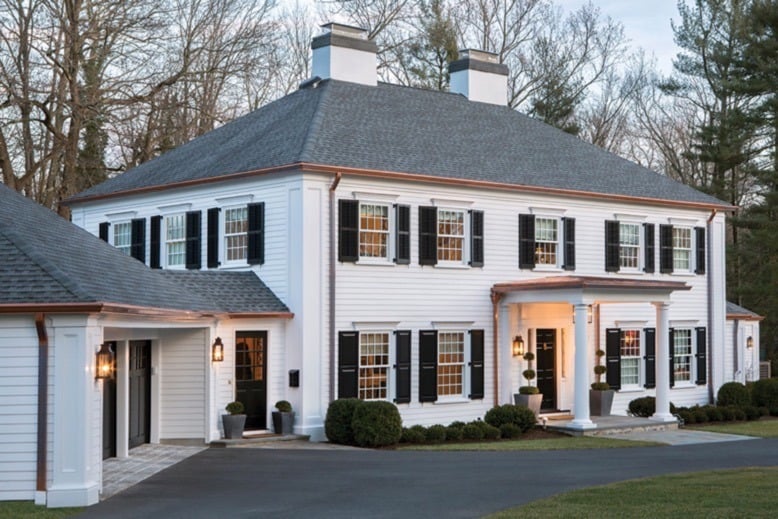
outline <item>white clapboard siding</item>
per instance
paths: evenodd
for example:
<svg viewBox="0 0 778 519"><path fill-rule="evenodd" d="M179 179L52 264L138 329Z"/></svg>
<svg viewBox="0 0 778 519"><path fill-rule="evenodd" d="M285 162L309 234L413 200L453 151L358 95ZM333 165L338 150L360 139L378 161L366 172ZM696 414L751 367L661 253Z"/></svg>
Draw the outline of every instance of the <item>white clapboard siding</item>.
<svg viewBox="0 0 778 519"><path fill-rule="evenodd" d="M160 330L160 388L160 439L191 438L204 438L205 391L206 332L201 330Z"/></svg>

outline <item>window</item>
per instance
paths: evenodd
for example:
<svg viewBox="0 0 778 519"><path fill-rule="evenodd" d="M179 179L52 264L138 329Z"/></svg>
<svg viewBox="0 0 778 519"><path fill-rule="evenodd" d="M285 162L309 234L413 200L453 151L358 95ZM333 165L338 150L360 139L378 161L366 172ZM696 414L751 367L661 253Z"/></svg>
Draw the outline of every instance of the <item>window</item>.
<svg viewBox="0 0 778 519"><path fill-rule="evenodd" d="M465 352L464 332L440 332L438 338L438 360L437 383L437 394L442 397L451 396L459 396L463 395Z"/></svg>
<svg viewBox="0 0 778 519"><path fill-rule="evenodd" d="M685 227L673 227L672 232L673 260L673 270L678 271L691 271L692 244L692 232L691 228Z"/></svg>
<svg viewBox="0 0 778 519"><path fill-rule="evenodd" d="M673 340L673 372L675 382L692 382L692 334L691 329L675 329L672 334Z"/></svg>
<svg viewBox="0 0 778 519"><path fill-rule="evenodd" d="M178 214L165 217L165 226L166 230L165 237L166 261L167 266L184 266L186 257L186 223L184 214Z"/></svg>
<svg viewBox="0 0 778 519"><path fill-rule="evenodd" d="M247 258L248 230L248 211L247 207L226 209L224 213L224 230L225 262L243 261Z"/></svg>
<svg viewBox="0 0 778 519"><path fill-rule="evenodd" d="M130 222L124 222L122 223L118 223L113 226L114 230L113 235L113 245L125 254L130 255L131 251L132 235L132 227Z"/></svg>
<svg viewBox="0 0 778 519"><path fill-rule="evenodd" d="M541 218L539 217L535 219L535 265L548 265L557 266L558 230L558 220L551 218Z"/></svg>
<svg viewBox="0 0 778 519"><path fill-rule="evenodd" d="M630 330L621 330L620 339L620 362L621 388L630 387L637 387L640 383L640 370L641 350L640 331L636 329Z"/></svg>
<svg viewBox="0 0 778 519"><path fill-rule="evenodd" d="M619 223L619 263L621 268L628 269L639 269L640 247L640 226L637 224Z"/></svg>
<svg viewBox="0 0 778 519"><path fill-rule="evenodd" d="M379 204L361 203L359 208L360 210L359 227L359 254L360 258L379 258L388 259L389 253L389 236L390 232L389 211L389 205Z"/></svg>
<svg viewBox="0 0 778 519"><path fill-rule="evenodd" d="M464 257L465 230L464 215L464 211L444 210L438 210L438 224L437 241L438 261L445 261L462 262Z"/></svg>
<svg viewBox="0 0 778 519"><path fill-rule="evenodd" d="M360 343L359 364L359 388L358 397L363 400L380 400L388 398L389 352L389 333L360 333L359 338Z"/></svg>

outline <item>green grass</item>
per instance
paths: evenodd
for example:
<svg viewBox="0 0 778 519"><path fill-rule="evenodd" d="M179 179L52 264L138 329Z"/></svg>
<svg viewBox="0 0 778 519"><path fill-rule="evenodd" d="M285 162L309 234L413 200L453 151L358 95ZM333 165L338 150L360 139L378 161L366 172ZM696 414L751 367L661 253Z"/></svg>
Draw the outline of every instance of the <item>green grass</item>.
<svg viewBox="0 0 778 519"><path fill-rule="evenodd" d="M505 451L528 450L555 450L578 449L600 449L634 447L655 446L663 444L653 442L633 441L599 437L560 437L556 438L525 440L513 440L461 443L426 444L418 445L401 446L400 449L407 450L442 451Z"/></svg>
<svg viewBox="0 0 778 519"><path fill-rule="evenodd" d="M774 438L778 437L778 419L762 419L757 421L742 422L708 425L690 425L686 428L704 431L743 435L767 438Z"/></svg>
<svg viewBox="0 0 778 519"><path fill-rule="evenodd" d="M772 467L680 474L624 482L570 492L490 515L488 519L565 517L576 518L662 518L666 517L703 518L744 518L775 517L778 492L778 467Z"/></svg>
<svg viewBox="0 0 778 519"><path fill-rule="evenodd" d="M60 508L50 509L43 506L37 506L31 501L8 501L4 502L0 502L0 519L58 519L72 516L82 511L84 508Z"/></svg>

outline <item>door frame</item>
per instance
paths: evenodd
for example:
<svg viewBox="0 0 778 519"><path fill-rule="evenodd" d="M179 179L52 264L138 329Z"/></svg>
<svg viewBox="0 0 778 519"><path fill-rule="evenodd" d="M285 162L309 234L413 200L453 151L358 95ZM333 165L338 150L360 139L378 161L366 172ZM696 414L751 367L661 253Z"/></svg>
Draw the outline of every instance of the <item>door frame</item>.
<svg viewBox="0 0 778 519"><path fill-rule="evenodd" d="M245 330L235 331L235 363L233 367L233 372L235 383L235 400L243 402L246 407L247 420L245 430L260 430L268 428L268 384L267 380L268 366L268 330L264 330ZM261 401L259 413L250 415L245 395L241 401L240 398L239 391L238 362L238 346L241 336L248 337L261 337L263 346L262 357L262 379L261 383L262 387L261 391L263 394ZM255 421L252 424L252 417Z"/></svg>
<svg viewBox="0 0 778 519"><path fill-rule="evenodd" d="M152 340L130 340L128 344L128 364L127 368L128 390L127 422L128 430L128 448L130 449L151 441L151 428L152 386L151 382L152 376ZM139 378L144 387L140 389L141 395L138 410L139 414L144 415L140 418L133 416L133 378ZM134 357L133 353L137 347L145 349L146 365L140 370L134 370L132 365ZM137 435L132 437L133 419L142 419L140 426L144 429ZM146 376L131 377L131 371L144 371Z"/></svg>
<svg viewBox="0 0 778 519"><path fill-rule="evenodd" d="M540 390L541 356L541 352L546 356L549 349L545 348L541 349L539 338L540 333L550 332L553 339L552 346L550 349L551 360L550 367L552 378L550 385L554 394L550 395L541 389L541 393L543 393L543 400L541 406L541 411L555 411L559 409L559 391L558 384L559 380L558 373L557 353L560 347L559 334L559 329L555 328L537 328L535 331L535 349L537 381L537 386Z"/></svg>

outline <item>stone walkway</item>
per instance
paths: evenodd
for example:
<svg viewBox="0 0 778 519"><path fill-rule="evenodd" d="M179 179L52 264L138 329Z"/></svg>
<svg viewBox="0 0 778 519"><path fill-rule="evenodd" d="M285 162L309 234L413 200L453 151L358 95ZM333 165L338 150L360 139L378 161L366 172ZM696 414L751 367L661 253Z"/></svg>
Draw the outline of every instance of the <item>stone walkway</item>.
<svg viewBox="0 0 778 519"><path fill-rule="evenodd" d="M657 442L672 445L688 445L706 443L714 443L758 439L754 437L738 435L686 429L676 429L672 430L656 431L649 430L629 432L630 433L608 434L608 438Z"/></svg>

